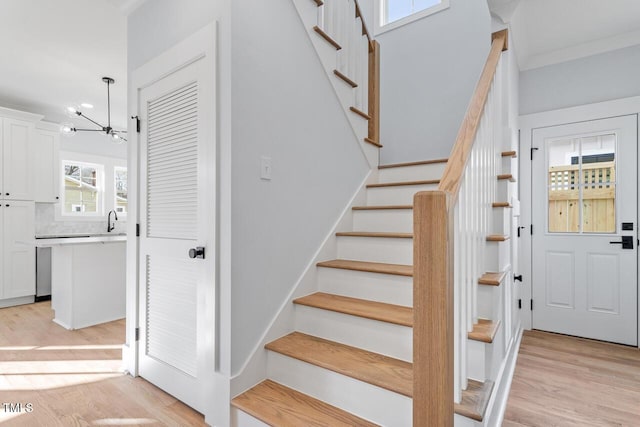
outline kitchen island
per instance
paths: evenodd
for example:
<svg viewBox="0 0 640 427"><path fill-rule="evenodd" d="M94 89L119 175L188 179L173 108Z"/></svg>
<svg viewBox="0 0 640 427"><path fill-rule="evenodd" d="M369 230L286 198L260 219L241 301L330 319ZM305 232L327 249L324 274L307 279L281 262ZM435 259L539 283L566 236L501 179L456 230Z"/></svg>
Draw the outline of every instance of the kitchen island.
<svg viewBox="0 0 640 427"><path fill-rule="evenodd" d="M36 247L51 247L51 279L52 285L51 294L52 308L55 312L53 321L69 330L82 328L123 318L125 317L125 277L126 255L126 235L67 235L65 236L36 236Z"/></svg>

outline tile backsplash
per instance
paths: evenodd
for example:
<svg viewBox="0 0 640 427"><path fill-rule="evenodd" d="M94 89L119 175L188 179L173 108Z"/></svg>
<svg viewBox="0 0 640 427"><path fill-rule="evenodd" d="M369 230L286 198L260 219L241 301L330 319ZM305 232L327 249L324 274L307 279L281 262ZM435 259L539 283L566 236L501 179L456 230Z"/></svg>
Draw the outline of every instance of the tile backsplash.
<svg viewBox="0 0 640 427"><path fill-rule="evenodd" d="M59 204L43 203L35 203L35 228L36 236L43 235L58 235L84 233L91 234L106 233L107 223L107 219L106 214L102 221L56 221L55 212ZM115 228L112 233L126 233L126 219L121 219L115 222Z"/></svg>

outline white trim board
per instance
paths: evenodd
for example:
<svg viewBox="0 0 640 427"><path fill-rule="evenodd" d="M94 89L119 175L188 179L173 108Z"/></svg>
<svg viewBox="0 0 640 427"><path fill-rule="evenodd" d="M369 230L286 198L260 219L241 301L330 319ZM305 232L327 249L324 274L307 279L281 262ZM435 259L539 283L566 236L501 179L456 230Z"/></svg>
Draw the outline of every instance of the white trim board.
<svg viewBox="0 0 640 427"><path fill-rule="evenodd" d="M640 96L626 98L531 114L520 116L519 120L520 126L520 146L519 151L521 215L521 225L526 226L531 223L531 169L530 152L532 145L533 130L548 127L621 116L640 114ZM523 301L522 308L520 315L523 328L528 330L532 329L532 312L528 302L532 297L531 234L524 232L522 236L522 256L521 260L523 279L521 290L521 297ZM638 330L640 332L640 317L639 319Z"/></svg>

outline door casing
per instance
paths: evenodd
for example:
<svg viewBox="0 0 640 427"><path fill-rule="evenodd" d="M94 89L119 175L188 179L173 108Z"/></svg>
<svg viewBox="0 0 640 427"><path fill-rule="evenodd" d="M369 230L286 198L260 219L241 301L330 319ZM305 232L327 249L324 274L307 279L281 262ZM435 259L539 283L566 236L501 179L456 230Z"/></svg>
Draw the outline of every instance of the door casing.
<svg viewBox="0 0 640 427"><path fill-rule="evenodd" d="M136 330L139 326L139 250L136 230L141 214L138 203L140 179L138 165L140 155L136 127L136 120L140 89L148 86L177 70L203 57L211 58L210 83L214 105L218 106L217 94L218 88L217 70L218 66L217 40L218 32L216 22L212 22L130 73L128 96L128 115L132 117L128 127L128 151L129 207L127 228L126 319L126 342L123 348L123 363L126 371L134 376L138 376L138 343L136 339ZM205 305L206 309L205 317L210 327L204 337L198 337L207 343L206 352L209 365L204 401L208 403L204 409L205 421L210 425L229 425L230 377L221 358L221 335L215 333L220 330L219 321L221 304L215 301L220 292L218 285L219 272L215 271L207 272L214 283L207 292ZM209 231L211 244L210 253L216 257L215 265L218 265L219 255L215 232L219 225L217 200L212 200L209 209L212 226ZM216 111L209 123L213 128L215 139L212 149L217 152L220 148L217 124L219 115ZM212 170L206 179L209 184L217 186L216 171Z"/></svg>
<svg viewBox="0 0 640 427"><path fill-rule="evenodd" d="M533 224L531 215L532 173L530 152L533 146L533 130L542 128L629 115L640 115L640 96L627 98L532 114L519 116L520 141L518 153L520 175L521 225L526 227L522 234L521 270L523 275L523 283L515 286L521 286L522 307L520 311L522 328L528 330L532 329L532 312L530 302L532 298L532 241L529 229L533 225L533 233L542 231L543 224ZM640 315L638 321L638 330L640 336ZM533 155L537 155L534 150Z"/></svg>

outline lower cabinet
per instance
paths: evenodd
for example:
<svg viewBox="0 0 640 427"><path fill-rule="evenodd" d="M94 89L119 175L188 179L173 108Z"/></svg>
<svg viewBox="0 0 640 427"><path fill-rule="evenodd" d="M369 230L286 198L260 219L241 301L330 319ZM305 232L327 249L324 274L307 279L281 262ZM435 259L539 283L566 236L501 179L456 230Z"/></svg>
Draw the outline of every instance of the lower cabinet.
<svg viewBox="0 0 640 427"><path fill-rule="evenodd" d="M0 212L0 307L4 307L23 303L32 302L32 298L35 294L36 279L35 262L35 207L33 201L0 200L2 205Z"/></svg>

